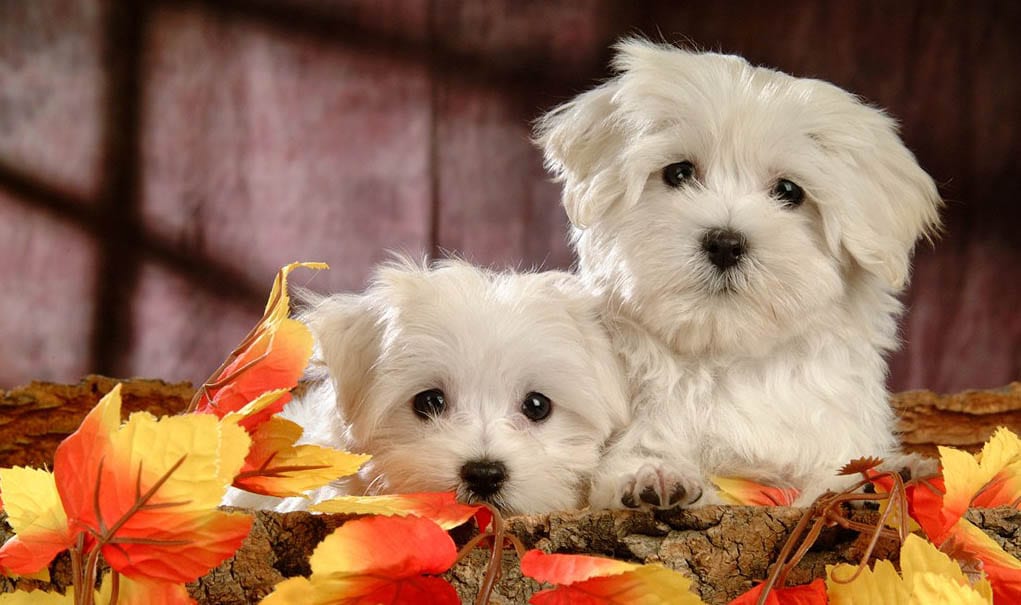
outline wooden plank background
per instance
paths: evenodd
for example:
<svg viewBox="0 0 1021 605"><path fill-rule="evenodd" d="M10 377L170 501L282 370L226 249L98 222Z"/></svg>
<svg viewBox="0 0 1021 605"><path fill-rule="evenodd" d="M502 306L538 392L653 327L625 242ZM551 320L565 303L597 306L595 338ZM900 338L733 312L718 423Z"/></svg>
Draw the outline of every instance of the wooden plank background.
<svg viewBox="0 0 1021 605"><path fill-rule="evenodd" d="M0 7L0 388L38 379L73 381L86 372L201 380L255 321L276 267L295 259L329 261L333 271L296 280L322 290L357 289L389 248L422 255L446 249L487 265L565 267L571 264L564 215L529 137L531 119L606 76L610 43L633 32L744 55L751 61L835 82L889 109L903 123L903 135L948 200L946 232L935 248L920 248L903 326L904 349L892 359L891 387L945 390L998 386L1021 377L1021 201L1019 186L1021 91L1018 2L842 1L795 0L770 7L754 1L696 2L372 0L17 0Z"/></svg>

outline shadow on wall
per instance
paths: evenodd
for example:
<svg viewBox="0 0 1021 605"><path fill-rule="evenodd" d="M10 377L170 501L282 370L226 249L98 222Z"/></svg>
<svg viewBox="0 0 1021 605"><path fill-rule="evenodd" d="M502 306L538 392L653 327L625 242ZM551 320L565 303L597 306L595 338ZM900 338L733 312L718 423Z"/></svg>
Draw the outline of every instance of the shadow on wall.
<svg viewBox="0 0 1021 605"><path fill-rule="evenodd" d="M358 288L388 248L422 254L447 249L495 266L569 267L565 217L529 138L531 118L605 76L610 44L620 35L642 31L746 55L750 60L833 81L890 109L903 122L905 138L949 198L946 235L936 248L920 250L904 328L905 349L892 360L893 388L926 387L944 391L1002 384L1021 376L1021 258L1017 116L1021 114L1021 79L1011 67L1021 45L1012 33L1021 20L1013 2L944 7L922 2L828 5L802 0L767 9L749 1L717 6L682 6L662 0L625 8L611 1L543 2L364 1L326 5L295 0L100 1L41 0L0 4L0 276L7 287L0 301L0 387L36 378L71 381L88 372L201 380L256 321L276 267L294 260L328 260L334 269L308 279L307 286L323 290Z"/></svg>

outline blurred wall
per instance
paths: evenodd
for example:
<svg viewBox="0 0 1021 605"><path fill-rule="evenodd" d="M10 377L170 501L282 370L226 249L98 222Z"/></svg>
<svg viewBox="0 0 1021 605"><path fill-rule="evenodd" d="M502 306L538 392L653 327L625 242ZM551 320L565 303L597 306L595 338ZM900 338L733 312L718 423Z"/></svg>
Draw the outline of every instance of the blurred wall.
<svg viewBox="0 0 1021 605"><path fill-rule="evenodd" d="M1021 377L1021 206L1019 193L1021 12L1015 2L841 1L795 0L769 7L757 1L690 2L371 0L347 1L307 0L8 0L0 9L0 388L36 379L71 381L88 372L201 381L257 319L276 268L292 260L326 260L334 269L313 277L296 273L294 281L322 290L358 288L387 248L422 253L453 250L481 263L520 267L566 267L572 262L557 194L528 139L531 119L607 75L608 46L622 34L636 33L744 55L753 62L832 81L888 108L903 124L903 135L948 200L946 233L935 247L921 246L903 325L904 348L892 361L891 385L897 389L924 387L944 391L1000 385Z"/></svg>

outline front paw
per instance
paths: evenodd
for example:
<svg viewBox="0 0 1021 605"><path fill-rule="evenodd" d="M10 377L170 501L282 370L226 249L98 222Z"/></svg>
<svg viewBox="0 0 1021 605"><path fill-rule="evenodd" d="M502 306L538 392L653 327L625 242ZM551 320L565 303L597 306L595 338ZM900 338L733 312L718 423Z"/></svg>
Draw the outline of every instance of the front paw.
<svg viewBox="0 0 1021 605"><path fill-rule="evenodd" d="M623 475L618 483L622 488L619 497L620 505L629 508L669 509L690 506L698 502L702 498L703 492L702 482L696 474L679 472L669 467L664 462L647 462L632 474Z"/></svg>

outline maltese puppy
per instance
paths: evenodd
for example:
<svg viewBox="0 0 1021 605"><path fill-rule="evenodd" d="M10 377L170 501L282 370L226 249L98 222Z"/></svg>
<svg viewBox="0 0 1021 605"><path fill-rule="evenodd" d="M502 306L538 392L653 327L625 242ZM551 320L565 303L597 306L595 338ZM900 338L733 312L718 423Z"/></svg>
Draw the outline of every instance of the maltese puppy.
<svg viewBox="0 0 1021 605"><path fill-rule="evenodd" d="M623 359L636 418L610 449L595 480L591 503L597 507L672 506L720 502L707 477L736 476L800 490L799 505L808 503L825 490L843 487L835 471L852 458L868 455L889 459L899 452L885 386L886 355L897 346L896 320L902 309L896 297L906 284L914 242L938 229L939 196L933 182L901 142L893 119L832 84L753 66L737 56L690 52L637 39L618 44L614 78L550 112L539 121L536 135L549 167L563 185L563 204L570 218L582 278L604 297L614 346Z"/></svg>
<svg viewBox="0 0 1021 605"><path fill-rule="evenodd" d="M373 455L358 475L312 495L314 501L340 494L368 495L453 490L463 502L487 501L508 514L536 513L583 506L606 440L629 420L622 369L600 316L601 301L569 273L499 273L477 268L461 261L447 259L428 268L403 259L380 267L364 294L340 294L313 300L301 316L316 337L317 354L330 379L291 403L282 414L305 427L304 441ZM230 504L266 507L267 499L235 495ZM294 498L275 505L278 510L300 509L310 501Z"/></svg>

